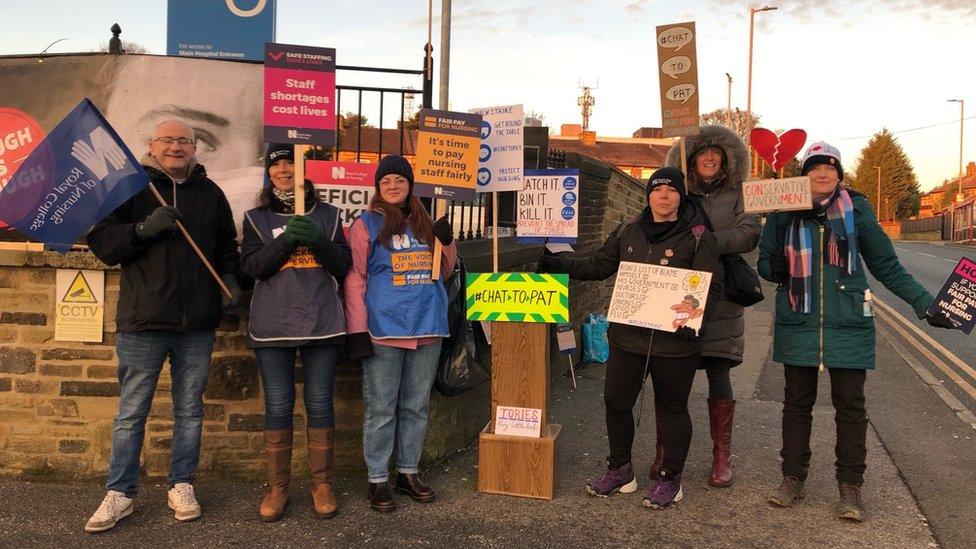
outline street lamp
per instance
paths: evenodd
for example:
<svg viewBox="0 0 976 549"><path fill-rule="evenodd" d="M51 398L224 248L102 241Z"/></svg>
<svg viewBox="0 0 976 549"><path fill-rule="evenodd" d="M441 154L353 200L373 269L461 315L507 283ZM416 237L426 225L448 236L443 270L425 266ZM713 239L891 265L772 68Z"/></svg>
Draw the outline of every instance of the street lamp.
<svg viewBox="0 0 976 549"><path fill-rule="evenodd" d="M881 219L881 188L880 190L881 184L881 166L874 166L877 171L877 204L878 212L879 219Z"/></svg>
<svg viewBox="0 0 976 549"><path fill-rule="evenodd" d="M753 40L754 26L754 17L756 12L772 11L778 9L777 7L765 6L761 8L750 8L749 44L748 76L747 91L747 118L746 122L749 127L752 122L751 115L751 99L752 77ZM747 134L747 146L750 152L750 161L752 157L751 139L748 131ZM754 172L754 167L750 169Z"/></svg>
<svg viewBox="0 0 976 549"><path fill-rule="evenodd" d="M43 55L44 54L54 45L62 41L68 40L69 38L70 37L65 37L57 40L51 43L41 51L39 55Z"/></svg>
<svg viewBox="0 0 976 549"><path fill-rule="evenodd" d="M960 105L960 133L959 146L960 154L958 184L958 192L956 198L956 202L960 202L964 201L965 197L962 186L963 172L963 135L964 113L964 99L949 99L948 102L958 102Z"/></svg>
<svg viewBox="0 0 976 549"><path fill-rule="evenodd" d="M725 74L727 78L728 82L728 88L727 111L727 122L729 127L732 128L731 100L732 80L730 73L726 72Z"/></svg>

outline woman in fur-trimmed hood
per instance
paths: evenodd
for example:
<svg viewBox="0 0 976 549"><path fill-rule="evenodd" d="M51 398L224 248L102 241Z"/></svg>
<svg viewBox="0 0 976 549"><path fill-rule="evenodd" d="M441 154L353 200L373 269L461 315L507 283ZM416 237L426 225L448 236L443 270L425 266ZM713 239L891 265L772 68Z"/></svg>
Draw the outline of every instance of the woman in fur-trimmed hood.
<svg viewBox="0 0 976 549"><path fill-rule="evenodd" d="M699 134L684 137L687 157L687 194L697 199L707 215L716 239L718 254L723 257L738 254L744 254L756 248L760 235L759 216L752 214L744 214L741 198L741 183L749 177L750 159L747 147L739 136L729 128L718 125L702 126ZM713 447L713 468L708 482L714 486L724 487L732 484L731 447L731 432L735 401L733 397L730 376L731 368L741 363L744 350L744 310L742 306L728 299L723 292L707 329L702 334L703 350L699 367L706 370L709 384L708 406ZM676 142L667 154L666 166L681 168L680 142Z"/></svg>

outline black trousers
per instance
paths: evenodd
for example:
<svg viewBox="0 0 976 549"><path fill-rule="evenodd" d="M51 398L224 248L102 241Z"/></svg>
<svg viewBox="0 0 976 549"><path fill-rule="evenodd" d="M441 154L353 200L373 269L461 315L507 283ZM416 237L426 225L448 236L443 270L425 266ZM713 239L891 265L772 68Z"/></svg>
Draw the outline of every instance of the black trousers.
<svg viewBox="0 0 976 549"><path fill-rule="evenodd" d="M676 358L651 358L648 370L652 380L655 406L659 409L660 433L665 449L662 466L673 474L681 474L688 453L692 432L692 424L688 410L688 400L699 358L696 354L690 357ZM615 468L630 462L635 429L633 410L644 381L645 355L633 354L611 346L605 379L604 397L606 409L606 421L610 450L609 465ZM649 405L644 412L646 418L651 409Z"/></svg>
<svg viewBox="0 0 976 549"><path fill-rule="evenodd" d="M732 390L730 374L733 363L731 359L719 357L706 357L702 356L700 360L699 368L705 369L707 377L709 390L709 399L733 400L734 398Z"/></svg>
<svg viewBox="0 0 976 549"><path fill-rule="evenodd" d="M835 454L836 479L841 483L859 486L863 484L863 477L866 466L866 436L868 420L865 406L864 387L867 370L828 368L831 384L831 396L835 412L836 434ZM817 397L818 368L784 365L785 383L782 429L783 446L781 452L783 474L805 481L811 457L810 441L812 422L812 410Z"/></svg>

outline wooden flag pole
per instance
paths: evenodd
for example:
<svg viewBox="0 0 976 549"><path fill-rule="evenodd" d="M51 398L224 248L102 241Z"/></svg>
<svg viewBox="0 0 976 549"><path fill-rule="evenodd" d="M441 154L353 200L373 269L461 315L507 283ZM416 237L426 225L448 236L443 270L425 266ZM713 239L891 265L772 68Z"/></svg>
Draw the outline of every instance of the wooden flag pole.
<svg viewBox="0 0 976 549"><path fill-rule="evenodd" d="M295 184L294 188L295 198L294 210L296 215L305 215L304 185L305 175L305 152L309 149L309 145L296 144L294 147L294 178Z"/></svg>
<svg viewBox="0 0 976 549"><path fill-rule="evenodd" d="M219 275L195 242L184 226L178 219L175 224L179 230L208 270L221 290L228 298L233 299L232 295L228 287L224 283ZM165 200L150 180L148 187L162 206L168 206Z"/></svg>
<svg viewBox="0 0 976 549"><path fill-rule="evenodd" d="M433 253L433 259L431 277L432 280L439 280L441 276L441 263L442 249L443 247L440 241L434 237L435 243ZM434 221L436 221L445 215L447 204L445 200L441 199L434 199L435 211Z"/></svg>
<svg viewBox="0 0 976 549"><path fill-rule="evenodd" d="M492 265L493 267L492 272L497 273L499 269L498 266L498 215L498 192L494 191L492 194Z"/></svg>
<svg viewBox="0 0 976 549"><path fill-rule="evenodd" d="M680 153L682 174L683 174L687 180L688 172L686 152L685 138L680 136L679 141Z"/></svg>

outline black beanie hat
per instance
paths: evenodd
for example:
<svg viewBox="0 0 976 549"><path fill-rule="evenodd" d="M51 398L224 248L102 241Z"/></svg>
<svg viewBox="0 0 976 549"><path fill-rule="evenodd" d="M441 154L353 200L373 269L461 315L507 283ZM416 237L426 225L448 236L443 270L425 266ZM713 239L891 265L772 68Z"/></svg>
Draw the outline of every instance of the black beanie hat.
<svg viewBox="0 0 976 549"><path fill-rule="evenodd" d="M645 194L645 199L649 196L654 188L663 185L669 185L677 190L683 203L686 199L686 189L682 172L679 169L671 167L665 167L657 170L651 175L647 183Z"/></svg>
<svg viewBox="0 0 976 549"><path fill-rule="evenodd" d="M270 143L265 156L265 166L266 172L270 169L271 165L278 160L283 159L294 161L294 147L292 144L278 143Z"/></svg>
<svg viewBox="0 0 976 549"><path fill-rule="evenodd" d="M414 176L412 168L407 160L402 155L391 154L382 158L378 164L374 180L374 184L378 189L380 180L385 176L391 174L401 175L408 180L410 191L412 192L414 181Z"/></svg>

